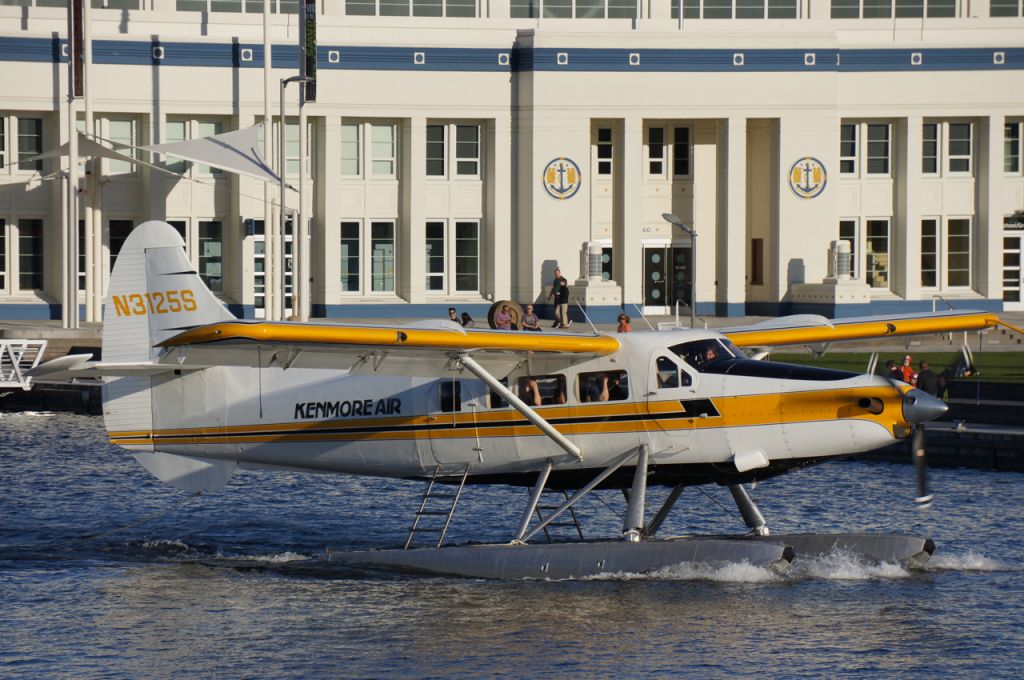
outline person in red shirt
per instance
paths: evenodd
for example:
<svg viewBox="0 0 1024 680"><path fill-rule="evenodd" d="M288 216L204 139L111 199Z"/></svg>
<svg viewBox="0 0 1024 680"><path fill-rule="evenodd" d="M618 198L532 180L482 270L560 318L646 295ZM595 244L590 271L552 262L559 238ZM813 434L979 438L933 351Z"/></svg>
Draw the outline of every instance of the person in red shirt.
<svg viewBox="0 0 1024 680"><path fill-rule="evenodd" d="M912 356L908 354L904 358L903 365L900 369L903 381L912 385L916 385L917 375L914 371L912 364Z"/></svg>

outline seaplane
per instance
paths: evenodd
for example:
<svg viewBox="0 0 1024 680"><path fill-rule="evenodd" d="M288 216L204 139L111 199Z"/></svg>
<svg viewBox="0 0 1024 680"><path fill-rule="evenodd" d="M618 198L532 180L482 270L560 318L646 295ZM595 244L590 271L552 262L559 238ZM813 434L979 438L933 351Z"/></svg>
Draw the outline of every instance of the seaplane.
<svg viewBox="0 0 1024 680"><path fill-rule="evenodd" d="M955 312L834 320L805 316L774 319L756 325L722 330L680 329L611 335L466 329L447 321L416 322L399 327L238 320L211 293L189 263L180 234L163 221L140 224L125 240L114 267L105 301L101 361L87 354L62 357L33 369L36 381L102 377L104 419L110 442L126 449L154 476L188 493L213 492L223 487L237 469L304 471L421 480L426 489L405 545L371 550L335 550L309 562L311 567L367 568L485 578L580 578L605 573L648 573L681 564L718 565L741 562L783 569L797 556L816 556L839 548L866 559L920 566L934 552L928 537L881 534L774 534L744 486L826 461L921 437L922 425L946 412L946 403L905 383L882 376L762 361L771 347L988 328L1008 323L987 312ZM464 488L471 484L515 485L530 490L521 515L504 543L445 545L445 534ZM657 534L685 487L710 484L727 486L747 527L737 536L662 537ZM585 541L580 526L575 540L550 540L555 526L574 516L575 504L596 489L622 489L628 504L620 535ZM645 497L651 484L671 488L660 508L649 514ZM914 441L914 455L924 461L924 440ZM917 500L931 500L922 476ZM541 505L543 494L555 491L560 501Z"/></svg>

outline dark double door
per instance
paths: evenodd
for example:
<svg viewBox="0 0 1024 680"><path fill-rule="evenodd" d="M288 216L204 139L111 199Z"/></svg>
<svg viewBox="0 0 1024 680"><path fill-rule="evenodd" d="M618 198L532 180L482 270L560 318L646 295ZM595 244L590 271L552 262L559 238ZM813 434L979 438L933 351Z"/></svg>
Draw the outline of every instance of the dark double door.
<svg viewBox="0 0 1024 680"><path fill-rule="evenodd" d="M645 246L644 251L644 298L645 312L656 313L672 313L677 302L688 307L691 300L691 245L665 246Z"/></svg>

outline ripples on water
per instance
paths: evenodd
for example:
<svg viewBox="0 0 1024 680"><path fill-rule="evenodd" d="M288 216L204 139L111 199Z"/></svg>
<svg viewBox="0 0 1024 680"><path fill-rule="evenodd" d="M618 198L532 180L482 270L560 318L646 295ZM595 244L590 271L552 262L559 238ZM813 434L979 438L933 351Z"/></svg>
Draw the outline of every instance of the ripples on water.
<svg viewBox="0 0 1024 680"><path fill-rule="evenodd" d="M959 470L932 470L937 502L928 512L913 508L913 475L910 466L851 462L831 463L759 484L753 494L776 533L804 531L891 531L930 535L940 547L924 571L909 572L895 565L865 565L843 553L795 564L785 576L743 563L719 569L680 567L645 576L618 574L580 581L506 582L395 576L321 579L284 576L264 567L333 549L400 545L422 492L421 484L299 473L238 473L221 493L193 499L153 479L124 452L105 443L101 419L66 414L0 414L0 677L561 677L910 676L1017 677L1024 656L1024 597L1020 583L1024 488L1020 474ZM451 540L507 540L525 500L525 491L494 487L470 487L448 534ZM726 489L687 489L662 533L739 532L743 526L708 497L733 508ZM603 492L582 507L584 526L594 535L615 535L625 506L620 493ZM651 505L663 499L666 490L653 489Z"/></svg>

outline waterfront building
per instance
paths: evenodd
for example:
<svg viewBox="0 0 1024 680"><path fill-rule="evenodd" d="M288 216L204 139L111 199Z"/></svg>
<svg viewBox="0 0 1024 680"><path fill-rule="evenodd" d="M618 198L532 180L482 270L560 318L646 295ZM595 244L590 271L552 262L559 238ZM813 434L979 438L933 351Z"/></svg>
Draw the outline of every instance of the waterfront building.
<svg viewBox="0 0 1024 680"><path fill-rule="evenodd" d="M324 0L318 6L318 98L305 106L307 158L303 213L310 226L311 309L314 317L445 317L450 305L478 314L495 300L544 303L556 264L570 281L574 298L597 320L612 321L620 310L667 314L690 299L690 237L661 217L670 212L697 230L697 313L727 316L807 312L842 315L941 308L1021 309L1024 183L1020 156L1024 110L1024 20L1019 0L681 0L646 0ZM88 23L92 54L87 84L92 132L102 139L136 146L194 139L253 125L264 120L263 0L93 0ZM0 318L60 318L63 192L56 161L15 162L67 142L65 0L8 0L0 8L0 186L0 247ZM166 219L183 234L191 261L209 285L240 317L264 317L267 269L264 188L260 181L169 157L154 157L181 177L117 159L90 160L81 201L80 301L85 314L90 292L102 294L119 246L133 226L152 218ZM297 73L297 3L271 0L273 125L278 126L278 81ZM285 126L287 182L298 187L300 160L295 85ZM832 243L843 238L851 247L850 279L830 268Z"/></svg>

